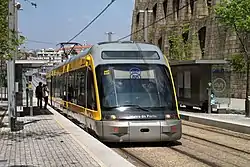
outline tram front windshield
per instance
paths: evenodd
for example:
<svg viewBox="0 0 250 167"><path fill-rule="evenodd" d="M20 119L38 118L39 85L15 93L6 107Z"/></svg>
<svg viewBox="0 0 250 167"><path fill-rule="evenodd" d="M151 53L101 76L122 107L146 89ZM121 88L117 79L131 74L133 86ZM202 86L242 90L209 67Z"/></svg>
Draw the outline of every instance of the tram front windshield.
<svg viewBox="0 0 250 167"><path fill-rule="evenodd" d="M137 64L114 64L110 65L102 65L97 68L97 75L99 87L100 99L101 105L103 109L116 108L126 106L135 106L143 108L167 108L171 110L176 110L175 101L169 72L167 68L163 65Z"/></svg>

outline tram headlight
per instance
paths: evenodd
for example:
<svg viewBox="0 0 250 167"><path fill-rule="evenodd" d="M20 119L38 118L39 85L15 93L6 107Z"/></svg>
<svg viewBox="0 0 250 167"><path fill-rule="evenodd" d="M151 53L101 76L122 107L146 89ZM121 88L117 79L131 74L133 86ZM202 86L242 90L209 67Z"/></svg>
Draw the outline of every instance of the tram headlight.
<svg viewBox="0 0 250 167"><path fill-rule="evenodd" d="M107 115L103 117L103 120L116 120L117 119L116 115Z"/></svg>
<svg viewBox="0 0 250 167"><path fill-rule="evenodd" d="M165 119L170 119L171 117L171 115L170 114L166 114L165 117Z"/></svg>
<svg viewBox="0 0 250 167"><path fill-rule="evenodd" d="M115 115L111 115L110 117L112 120L116 120L117 117Z"/></svg>
<svg viewBox="0 0 250 167"><path fill-rule="evenodd" d="M166 120L171 119L179 119L177 114L165 114L165 118Z"/></svg>

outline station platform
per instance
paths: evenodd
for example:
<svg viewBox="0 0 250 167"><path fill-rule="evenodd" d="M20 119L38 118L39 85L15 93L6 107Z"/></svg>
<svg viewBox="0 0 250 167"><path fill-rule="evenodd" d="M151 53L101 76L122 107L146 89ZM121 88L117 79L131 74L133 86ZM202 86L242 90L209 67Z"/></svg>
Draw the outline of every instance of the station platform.
<svg viewBox="0 0 250 167"><path fill-rule="evenodd" d="M115 167L119 166L124 167L132 167L133 165L109 148L103 144L66 118L50 107L47 110L34 108L34 116L17 117L17 130L12 133L8 127L8 117L6 114L2 121L0 128L0 167L11 166L27 166L38 167L36 166L47 167L71 166L80 167Z"/></svg>
<svg viewBox="0 0 250 167"><path fill-rule="evenodd" d="M210 126L212 126L229 130L237 132L250 134L250 118L246 117L242 114L214 114L200 113L194 112L180 111L180 113L181 119L186 120L192 122L198 123Z"/></svg>

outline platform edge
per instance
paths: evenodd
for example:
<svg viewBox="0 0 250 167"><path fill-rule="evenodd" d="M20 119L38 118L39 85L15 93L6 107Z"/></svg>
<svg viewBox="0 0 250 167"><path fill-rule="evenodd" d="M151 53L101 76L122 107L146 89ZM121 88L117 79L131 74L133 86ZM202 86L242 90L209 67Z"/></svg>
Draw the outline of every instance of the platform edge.
<svg viewBox="0 0 250 167"><path fill-rule="evenodd" d="M53 117L60 126L64 129L69 132L72 137L81 147L85 149L85 150L100 166L104 167L116 167L122 165L125 167L136 167L114 151L96 139L79 127L66 118L49 106L48 105L48 110L54 114ZM74 129L85 135L86 138L84 139L80 139L69 130L70 128L66 126L61 122L66 122L72 125ZM88 143L91 144L91 142L95 142L100 147L94 148L91 149L90 146L88 146L82 143L80 140L85 140L92 141ZM105 153L106 154L101 153L105 150L103 149L106 149L105 152L108 150L109 153L112 153L108 155ZM116 157L108 158L106 157L108 156L112 156L112 155ZM96 154L103 155L97 158ZM112 162L110 161L108 160L112 160Z"/></svg>
<svg viewBox="0 0 250 167"><path fill-rule="evenodd" d="M205 125L212 126L216 127L233 131L248 134L250 134L250 126L248 126L240 124L231 123L224 121L216 120L214 119L204 118L197 116L192 116L185 114L180 114L181 119L188 121Z"/></svg>

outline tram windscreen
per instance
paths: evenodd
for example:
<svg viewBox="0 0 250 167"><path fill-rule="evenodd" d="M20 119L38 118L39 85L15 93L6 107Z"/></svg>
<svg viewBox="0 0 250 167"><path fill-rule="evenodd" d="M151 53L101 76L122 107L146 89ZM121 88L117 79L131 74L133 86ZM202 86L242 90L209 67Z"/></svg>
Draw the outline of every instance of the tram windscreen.
<svg viewBox="0 0 250 167"><path fill-rule="evenodd" d="M145 108L160 108L164 107L172 110L175 109L175 101L173 93L173 88L171 82L170 75L167 68L161 65L139 64L113 64L111 65L102 65L97 68L97 75L99 87L100 100L102 107L108 109L108 108L125 106L134 105L139 106Z"/></svg>

